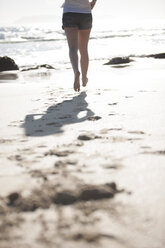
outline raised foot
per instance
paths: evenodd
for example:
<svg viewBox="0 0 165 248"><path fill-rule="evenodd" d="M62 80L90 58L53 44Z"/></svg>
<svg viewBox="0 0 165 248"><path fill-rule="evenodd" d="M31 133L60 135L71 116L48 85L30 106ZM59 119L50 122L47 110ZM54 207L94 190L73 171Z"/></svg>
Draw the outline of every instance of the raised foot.
<svg viewBox="0 0 165 248"><path fill-rule="evenodd" d="M82 78L82 86L85 87L86 87L86 86L88 82L88 78L86 77L84 78Z"/></svg>
<svg viewBox="0 0 165 248"><path fill-rule="evenodd" d="M80 76L80 72L77 72L75 75L74 83L74 87L73 85L75 91L79 92L80 90L80 78L79 80Z"/></svg>

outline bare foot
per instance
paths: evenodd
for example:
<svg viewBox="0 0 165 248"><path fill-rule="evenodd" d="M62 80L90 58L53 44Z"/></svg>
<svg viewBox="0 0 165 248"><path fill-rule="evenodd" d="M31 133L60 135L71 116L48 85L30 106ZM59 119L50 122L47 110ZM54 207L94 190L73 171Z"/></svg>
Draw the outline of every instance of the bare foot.
<svg viewBox="0 0 165 248"><path fill-rule="evenodd" d="M82 79L82 86L85 87L87 85L88 79L87 77L83 78Z"/></svg>
<svg viewBox="0 0 165 248"><path fill-rule="evenodd" d="M79 92L80 90L80 81L79 76L80 78L80 72L79 71L75 74L74 85L74 90Z"/></svg>

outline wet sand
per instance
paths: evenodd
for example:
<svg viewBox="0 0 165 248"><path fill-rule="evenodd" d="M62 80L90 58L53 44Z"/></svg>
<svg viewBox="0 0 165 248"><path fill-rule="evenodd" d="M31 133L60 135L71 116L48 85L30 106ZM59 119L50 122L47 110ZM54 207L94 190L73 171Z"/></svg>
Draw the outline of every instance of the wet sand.
<svg viewBox="0 0 165 248"><path fill-rule="evenodd" d="M45 71L23 72L9 78L3 75L0 85L0 104L1 108L0 125L0 247L5 248L13 247L22 248L34 247L39 248L67 248L101 247L108 248L164 248L165 244L165 149L165 81L163 61L148 58L138 60L127 67L119 68L107 66L102 66L103 61L95 61L91 62L88 87L81 89L80 93L75 93L72 88L72 73L70 69L63 71L58 70L54 72Z"/></svg>

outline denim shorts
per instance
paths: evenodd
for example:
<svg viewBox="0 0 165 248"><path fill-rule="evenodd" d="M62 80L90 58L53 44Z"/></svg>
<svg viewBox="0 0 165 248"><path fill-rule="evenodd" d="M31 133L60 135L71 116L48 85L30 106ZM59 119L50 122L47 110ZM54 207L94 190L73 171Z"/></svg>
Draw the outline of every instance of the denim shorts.
<svg viewBox="0 0 165 248"><path fill-rule="evenodd" d="M92 28L92 14L90 13L78 13L68 12L63 14L62 23L63 24L62 27L63 29L67 27L67 28L70 27L70 28L73 27L77 28L81 30L90 29Z"/></svg>

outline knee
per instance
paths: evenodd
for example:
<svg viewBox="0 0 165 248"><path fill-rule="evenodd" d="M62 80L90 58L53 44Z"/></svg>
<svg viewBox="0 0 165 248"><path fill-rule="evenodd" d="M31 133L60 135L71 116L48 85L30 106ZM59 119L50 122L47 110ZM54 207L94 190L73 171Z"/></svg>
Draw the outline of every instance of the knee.
<svg viewBox="0 0 165 248"><path fill-rule="evenodd" d="M79 50L81 57L86 56L84 57L88 56L88 50L86 49L79 49Z"/></svg>
<svg viewBox="0 0 165 248"><path fill-rule="evenodd" d="M69 47L69 52L70 54L74 54L78 52L78 49L75 47Z"/></svg>

